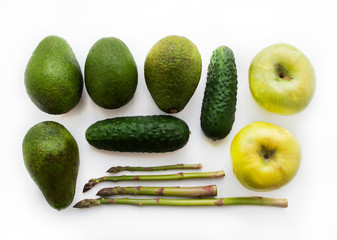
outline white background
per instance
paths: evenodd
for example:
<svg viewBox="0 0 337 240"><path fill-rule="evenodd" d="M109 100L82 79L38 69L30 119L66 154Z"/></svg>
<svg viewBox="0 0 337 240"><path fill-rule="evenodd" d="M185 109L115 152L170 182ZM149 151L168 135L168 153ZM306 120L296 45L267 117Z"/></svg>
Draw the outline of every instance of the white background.
<svg viewBox="0 0 337 240"><path fill-rule="evenodd" d="M1 156L0 175L1 179L0 198L0 239L211 239L336 239L337 196L336 189L337 175L336 144L337 88L336 70L337 42L336 28L337 16L337 4L335 0L305 1L286 0L278 1L191 1L116 1L60 0L56 1L30 0L21 1L0 0L0 52ZM217 184L219 197L262 195L266 197L288 198L290 206L286 209L247 206L209 207L104 206L88 209L75 209L71 207L59 212L49 206L24 167L21 149L22 139L30 127L44 120L52 120L60 122L72 133L79 145L81 159L76 192L73 204L84 198L93 198L99 188L118 184L101 184L83 195L82 188L88 179L105 175L105 170L114 165L135 165L150 166L179 163L203 163L203 171L225 170L227 176L222 179L145 183L141 185L178 185L185 186ZM186 108L176 116L186 121L191 129L190 141L184 148L173 153L157 154L135 154L100 151L93 148L85 140L84 133L88 126L98 120L116 116L162 114L153 101L146 87L143 75L143 68L146 54L159 39L172 34L186 36L199 48L203 63L203 72L198 88ZM129 104L117 110L104 110L93 103L84 89L80 103L69 113L58 116L50 115L40 111L30 100L24 88L24 70L33 51L39 42L48 35L58 35L66 39L73 49L82 69L89 49L99 38L112 36L120 38L130 49L138 66L139 82L134 98ZM279 190L265 193L258 193L245 189L234 177L230 164L229 147L234 136L242 127L254 121L264 121L286 127L297 137L302 147L303 157L299 172L291 183ZM284 42L294 45L306 54L315 68L317 80L316 92L312 102L306 110L294 116L281 116L266 112L255 103L249 91L248 82L248 70L250 62L256 53L265 47L278 42ZM207 68L212 51L220 45L228 45L235 54L239 80L236 120L231 133L225 140L214 143L202 135L199 121L201 104L205 85ZM121 186L141 184L120 182Z"/></svg>

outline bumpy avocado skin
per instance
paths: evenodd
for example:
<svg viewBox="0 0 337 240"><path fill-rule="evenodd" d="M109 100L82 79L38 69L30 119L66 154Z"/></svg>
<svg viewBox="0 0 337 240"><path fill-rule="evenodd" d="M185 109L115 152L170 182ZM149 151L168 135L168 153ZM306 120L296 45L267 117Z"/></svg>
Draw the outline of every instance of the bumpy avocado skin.
<svg viewBox="0 0 337 240"><path fill-rule="evenodd" d="M200 80L202 65L201 56L196 46L191 41L184 37L178 36L169 36L162 39L154 45L147 55L144 67L145 80L149 91L156 104L163 112L170 113L174 113L179 112L184 109L194 93Z"/></svg>
<svg viewBox="0 0 337 240"><path fill-rule="evenodd" d="M79 150L76 141L67 129L62 125L56 122L46 121L33 126L25 135L22 146L24 163L28 172L43 194L50 206L58 210L64 209L71 204L75 193L76 183L79 165Z"/></svg>
<svg viewBox="0 0 337 240"><path fill-rule="evenodd" d="M206 86L202 105L201 116L201 128L206 136L214 140L219 140L225 138L230 132L235 119L235 115L237 98L237 73L234 55L231 49L225 46L221 46L213 51L213 52L208 69Z"/></svg>
<svg viewBox="0 0 337 240"><path fill-rule="evenodd" d="M142 116L122 117L118 117L97 122L91 125L86 132L86 138L89 144L97 148L113 151L128 152L169 152L177 150L185 146L189 139L190 132L187 124L182 120L172 116L160 115L155 115L153 116Z"/></svg>
<svg viewBox="0 0 337 240"><path fill-rule="evenodd" d="M133 57L129 49L120 39L112 37L104 38L99 40L93 45L88 54L85 65L85 84L89 95L94 102L99 106L106 109L115 109L123 106L129 102L133 98L138 82L138 76L137 67Z"/></svg>
<svg viewBox="0 0 337 240"><path fill-rule="evenodd" d="M35 105L41 110L50 114L61 114L69 111L79 103L83 88L83 78L81 70L76 58L70 46L64 39L57 36L48 36L41 41L34 51L27 65L25 72L25 85L27 93Z"/></svg>

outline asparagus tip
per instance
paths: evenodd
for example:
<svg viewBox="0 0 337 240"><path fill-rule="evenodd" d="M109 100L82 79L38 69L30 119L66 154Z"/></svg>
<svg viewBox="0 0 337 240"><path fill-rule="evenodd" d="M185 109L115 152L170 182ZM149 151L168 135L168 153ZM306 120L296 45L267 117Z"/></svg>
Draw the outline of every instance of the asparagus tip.
<svg viewBox="0 0 337 240"><path fill-rule="evenodd" d="M100 197L110 196L111 194L111 192L109 188L103 188L97 192L96 196L102 196Z"/></svg>
<svg viewBox="0 0 337 240"><path fill-rule="evenodd" d="M110 173L117 173L121 170L117 167L112 167L108 169L107 172Z"/></svg>
<svg viewBox="0 0 337 240"><path fill-rule="evenodd" d="M87 183L84 185L83 192L87 192L88 191L93 187L93 184L89 182L90 183Z"/></svg>
<svg viewBox="0 0 337 240"><path fill-rule="evenodd" d="M89 199L86 199L82 200L76 203L73 207L74 208L86 208L90 207L91 201L93 200Z"/></svg>

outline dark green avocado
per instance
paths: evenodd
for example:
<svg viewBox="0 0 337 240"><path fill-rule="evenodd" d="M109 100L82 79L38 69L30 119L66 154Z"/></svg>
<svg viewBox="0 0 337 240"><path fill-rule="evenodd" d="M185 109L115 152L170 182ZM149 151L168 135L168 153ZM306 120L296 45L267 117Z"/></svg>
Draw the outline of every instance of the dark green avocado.
<svg viewBox="0 0 337 240"><path fill-rule="evenodd" d="M71 204L75 193L76 183L79 165L79 150L76 141L67 129L62 125L56 122L46 121L33 126L26 134L23 141L22 147L24 162L28 172L43 194L50 206L58 210L64 209Z"/></svg>
<svg viewBox="0 0 337 240"><path fill-rule="evenodd" d="M113 151L128 152L170 152L182 148L188 142L190 132L187 124L182 120L172 116L160 115L155 116L144 116L118 117L96 122L89 127L86 132L86 138L89 144L97 148Z"/></svg>
<svg viewBox="0 0 337 240"><path fill-rule="evenodd" d="M206 136L214 140L219 140L225 138L230 132L235 119L235 115L237 98L237 73L234 55L231 49L225 46L221 46L214 50L208 68L207 79L201 111L201 128Z"/></svg>
<svg viewBox="0 0 337 240"><path fill-rule="evenodd" d="M70 46L64 39L57 36L48 36L41 41L33 53L27 65L25 72L25 84L26 90L30 98L39 109L50 114L61 114L69 111L79 103L83 88L83 78L80 67L74 54Z"/></svg>
<svg viewBox="0 0 337 240"><path fill-rule="evenodd" d="M112 37L104 38L97 41L91 48L88 54L85 64L85 84L89 95L94 102L100 107L108 109L115 109L121 107L129 102L133 98L138 82L138 76L137 67L133 57L129 49L120 39Z"/></svg>

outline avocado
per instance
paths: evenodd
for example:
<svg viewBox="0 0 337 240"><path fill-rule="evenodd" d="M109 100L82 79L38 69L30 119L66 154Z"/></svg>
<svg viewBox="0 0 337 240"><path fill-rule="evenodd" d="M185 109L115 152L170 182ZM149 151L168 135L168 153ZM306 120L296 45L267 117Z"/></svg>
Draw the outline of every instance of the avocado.
<svg viewBox="0 0 337 240"><path fill-rule="evenodd" d="M201 128L206 136L214 140L219 140L225 138L230 132L235 119L235 115L237 98L237 73L234 55L231 49L225 46L221 46L214 50L208 67L207 79L201 111Z"/></svg>
<svg viewBox="0 0 337 240"><path fill-rule="evenodd" d="M190 132L187 124L182 120L172 116L160 115L156 115L152 116L142 116L122 117L118 117L96 122L89 127L86 132L86 138L89 144L97 148L113 151L128 152L170 152L182 148L188 141Z"/></svg>
<svg viewBox="0 0 337 240"><path fill-rule="evenodd" d="M64 39L57 36L48 36L39 43L32 55L27 65L25 72L25 84L26 90L30 98L39 109L50 114L61 114L67 112L77 105L81 97L83 86L83 78L80 67L72 50L68 43Z"/></svg>
<svg viewBox="0 0 337 240"><path fill-rule="evenodd" d="M144 68L144 71L147 87L158 108L167 113L177 113L184 109L194 93L198 85L200 79L202 67L201 56L196 46L191 41L184 37L178 36L169 36L162 39L154 45L147 55Z"/></svg>
<svg viewBox="0 0 337 240"><path fill-rule="evenodd" d="M138 82L138 76L137 67L133 57L127 46L118 38L110 37L106 38L103 38L97 41L91 48L88 54L85 64L85 83L87 91L92 100L99 106L106 109L116 109L128 103L133 98Z"/></svg>
<svg viewBox="0 0 337 240"><path fill-rule="evenodd" d="M43 194L50 206L58 210L63 209L70 205L74 197L79 164L79 151L77 143L69 131L62 125L56 122L50 121L45 121L33 126L26 134L23 140L22 148L24 161L25 166L31 177L35 182Z"/></svg>

